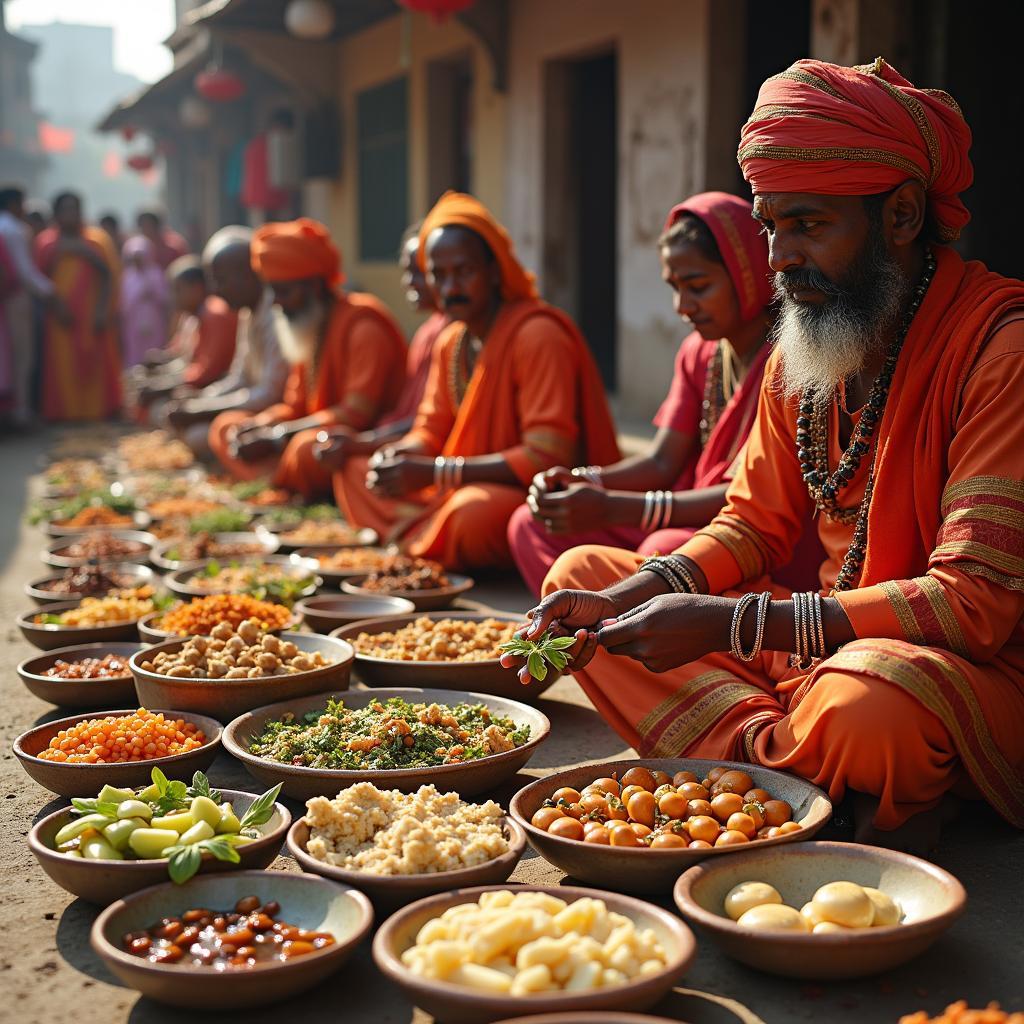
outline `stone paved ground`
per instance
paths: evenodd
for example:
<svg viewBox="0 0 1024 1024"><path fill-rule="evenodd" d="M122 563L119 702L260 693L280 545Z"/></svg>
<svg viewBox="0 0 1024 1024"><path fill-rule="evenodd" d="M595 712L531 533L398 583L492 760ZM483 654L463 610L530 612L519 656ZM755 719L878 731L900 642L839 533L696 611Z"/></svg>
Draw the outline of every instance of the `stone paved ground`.
<svg viewBox="0 0 1024 1024"><path fill-rule="evenodd" d="M40 1024L69 1020L79 1024L179 1024L187 1014L156 1005L117 983L92 954L87 935L96 910L60 890L39 869L24 839L33 821L62 805L25 776L9 749L15 736L28 727L61 714L24 691L14 671L17 662L33 653L12 622L28 603L20 590L26 580L40 574L41 533L21 522L31 478L52 437L0 437L0 681L0 799L3 808L0 853L2 921L0 934L0 1021ZM758 974L721 957L699 934L699 953L685 985L657 1009L666 1016L699 1024L811 1021L833 1024L895 1024L901 1014L923 1007L933 1012L962 996L976 1006L998 998L1006 1008L1024 1009L1024 936L1020 912L1024 839L980 808L960 819L933 858L960 878L969 892L969 911L928 954L888 975L845 984L807 985ZM279 1021L284 1013L305 1024L427 1024L429 1018L414 1009L377 974L365 946L348 966L295 1006L241 1014L193 1012L186 1016L197 1024L261 1024ZM498 795L504 802L519 785L552 769L626 753L622 743L601 721L572 681L560 681L541 703L553 726L552 736L516 782ZM474 595L494 607L520 611L527 607L527 593L511 582L491 582ZM223 754L210 773L216 784L229 788L253 788L241 767ZM514 880L557 883L563 876L529 853L514 875ZM281 857L274 867L296 871L291 858Z"/></svg>

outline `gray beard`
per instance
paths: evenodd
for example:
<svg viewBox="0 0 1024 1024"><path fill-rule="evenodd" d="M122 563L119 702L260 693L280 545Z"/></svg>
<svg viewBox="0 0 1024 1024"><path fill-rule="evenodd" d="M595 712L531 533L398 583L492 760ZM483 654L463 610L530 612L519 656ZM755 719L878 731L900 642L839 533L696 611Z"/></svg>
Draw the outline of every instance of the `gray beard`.
<svg viewBox="0 0 1024 1024"><path fill-rule="evenodd" d="M273 307L273 312L279 346L283 357L289 365L312 365L314 361L321 339L321 332L326 310L325 306L319 302L313 302L309 306L291 319L277 306Z"/></svg>

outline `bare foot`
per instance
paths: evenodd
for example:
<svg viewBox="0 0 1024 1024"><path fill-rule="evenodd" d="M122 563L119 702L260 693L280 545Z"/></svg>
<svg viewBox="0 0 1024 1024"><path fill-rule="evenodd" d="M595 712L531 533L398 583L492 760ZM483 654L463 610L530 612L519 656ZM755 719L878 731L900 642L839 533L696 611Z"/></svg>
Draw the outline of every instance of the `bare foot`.
<svg viewBox="0 0 1024 1024"><path fill-rule="evenodd" d="M877 798L868 794L858 793L854 796L855 842L888 848L923 856L928 855L938 844L942 827L956 818L964 802L959 798L947 793L935 808L914 815L898 828L891 830L882 830L875 827L873 823L879 802Z"/></svg>

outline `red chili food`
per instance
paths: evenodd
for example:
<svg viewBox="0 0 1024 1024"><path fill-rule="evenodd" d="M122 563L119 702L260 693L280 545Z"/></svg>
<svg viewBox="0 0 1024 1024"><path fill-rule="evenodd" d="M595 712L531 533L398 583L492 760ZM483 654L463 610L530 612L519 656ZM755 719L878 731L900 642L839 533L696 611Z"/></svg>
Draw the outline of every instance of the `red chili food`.
<svg viewBox="0 0 1024 1024"><path fill-rule="evenodd" d="M257 963L286 961L332 945L335 940L330 933L310 931L275 919L281 907L275 900L262 904L256 895L239 899L232 911L218 911L201 908L188 910L179 917L167 917L144 930L125 934L122 947L128 952L154 963L180 963L223 970L254 967Z"/></svg>
<svg viewBox="0 0 1024 1024"><path fill-rule="evenodd" d="M42 675L70 680L82 680L129 677L131 673L128 664L128 659L114 654L108 654L101 659L87 658L77 661L69 662L59 658L51 668L42 673Z"/></svg>

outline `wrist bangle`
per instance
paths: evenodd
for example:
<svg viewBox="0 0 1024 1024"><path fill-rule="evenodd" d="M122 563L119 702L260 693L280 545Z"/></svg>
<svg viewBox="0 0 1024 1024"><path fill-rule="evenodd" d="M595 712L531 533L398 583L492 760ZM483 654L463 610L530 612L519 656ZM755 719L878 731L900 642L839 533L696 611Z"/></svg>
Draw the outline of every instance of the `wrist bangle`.
<svg viewBox="0 0 1024 1024"><path fill-rule="evenodd" d="M700 592L695 577L681 556L675 555L667 556L666 560L669 562L684 581L691 593L696 594Z"/></svg>
<svg viewBox="0 0 1024 1024"><path fill-rule="evenodd" d="M743 595L738 601L733 617L730 640L730 650L734 657L745 663L752 662L761 652L772 595L769 590L758 594L749 593ZM757 605L754 642L749 652L743 652L741 633L743 617L748 607L756 601Z"/></svg>
<svg viewBox="0 0 1024 1024"><path fill-rule="evenodd" d="M586 466L584 467L576 467L571 470L572 476L584 479L596 487L604 489L604 483L601 476L601 467L597 466Z"/></svg>
<svg viewBox="0 0 1024 1024"><path fill-rule="evenodd" d="M737 600L733 614L730 631L730 651L734 658L741 661L749 660L742 650L741 631L743 618L749 606L758 600L757 595L749 592L744 594Z"/></svg>
<svg viewBox="0 0 1024 1024"><path fill-rule="evenodd" d="M645 494L643 515L641 516L640 529L646 533L649 529L652 512L655 493L649 490Z"/></svg>
<svg viewBox="0 0 1024 1024"><path fill-rule="evenodd" d="M453 467L451 485L452 489L458 489L462 486L464 470L466 459L462 456L457 456L452 459Z"/></svg>
<svg viewBox="0 0 1024 1024"><path fill-rule="evenodd" d="M815 623L815 631L817 642L816 656L820 659L827 657L827 650L824 632L821 595L817 592L813 592L811 597Z"/></svg>

